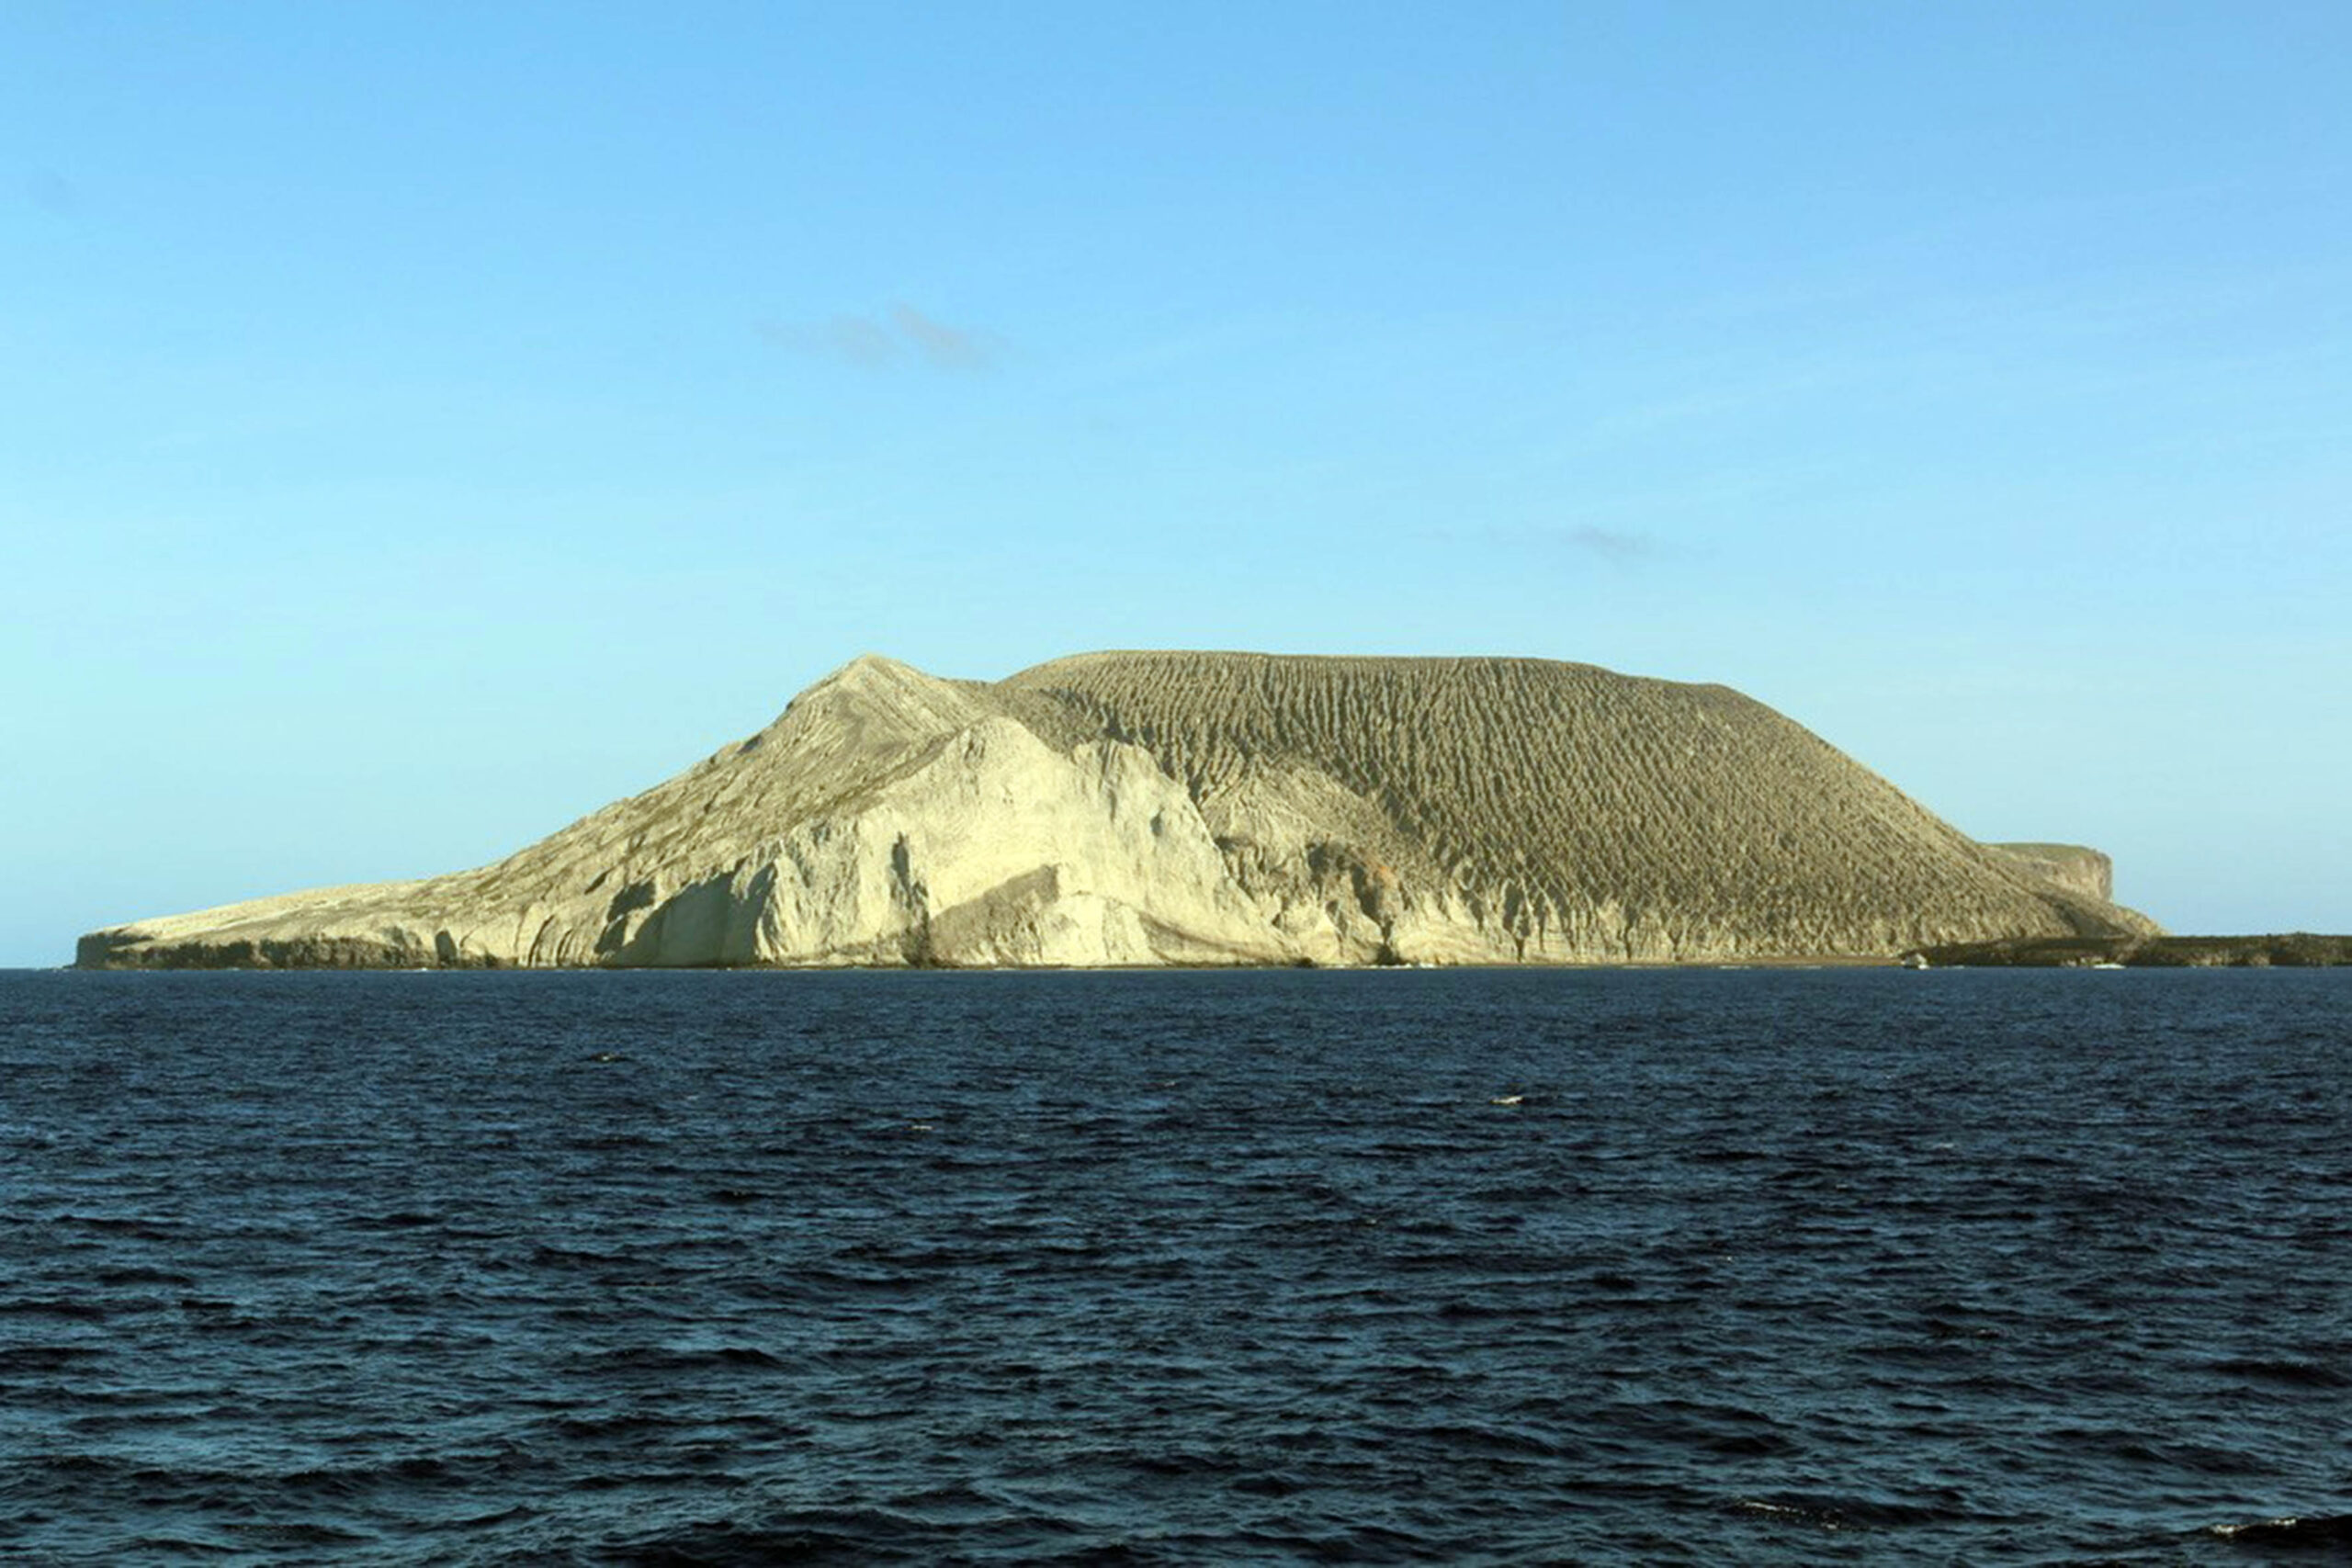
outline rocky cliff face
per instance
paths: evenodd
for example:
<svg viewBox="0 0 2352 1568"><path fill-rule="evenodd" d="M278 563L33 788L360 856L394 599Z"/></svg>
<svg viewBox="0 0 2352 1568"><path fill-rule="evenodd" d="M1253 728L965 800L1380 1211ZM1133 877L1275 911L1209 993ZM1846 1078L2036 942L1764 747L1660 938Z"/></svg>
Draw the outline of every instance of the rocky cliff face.
<svg viewBox="0 0 2352 1568"><path fill-rule="evenodd" d="M2112 900L2112 863L2109 857L2098 850L2077 845L2036 842L1990 844L1988 848L2010 858L2023 872L2061 891L2096 901Z"/></svg>
<svg viewBox="0 0 2352 1568"><path fill-rule="evenodd" d="M395 966L810 964L1043 965L1675 961L1896 953L1929 943L2154 930L2050 859L1973 843L1797 726L1729 690L1628 679L1589 667L1526 660L1332 660L1140 653L1060 660L993 685L944 681L876 656L857 660L806 692L761 733L492 865L424 881L323 889L110 928L82 939L85 966Z"/></svg>

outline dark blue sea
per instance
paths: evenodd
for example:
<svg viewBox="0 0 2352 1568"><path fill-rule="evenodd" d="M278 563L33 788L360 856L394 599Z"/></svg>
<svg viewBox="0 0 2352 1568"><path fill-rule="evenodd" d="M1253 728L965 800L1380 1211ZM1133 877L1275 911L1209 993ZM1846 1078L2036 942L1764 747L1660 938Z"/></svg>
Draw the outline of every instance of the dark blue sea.
<svg viewBox="0 0 2352 1568"><path fill-rule="evenodd" d="M1446 1562L2256 1562L2352 1556L2352 972L1751 972L0 975L0 1557L36 1563Z"/></svg>

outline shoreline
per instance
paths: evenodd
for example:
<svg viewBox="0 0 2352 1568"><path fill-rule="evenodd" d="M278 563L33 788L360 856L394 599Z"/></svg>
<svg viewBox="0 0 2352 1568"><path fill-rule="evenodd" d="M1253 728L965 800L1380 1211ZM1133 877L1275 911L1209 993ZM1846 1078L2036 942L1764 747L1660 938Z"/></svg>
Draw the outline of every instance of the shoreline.
<svg viewBox="0 0 2352 1568"><path fill-rule="evenodd" d="M73 963L18 971L96 973L646 974L1160 974L1307 972L1340 974L1434 972L1629 972L1932 968L2300 968L2352 966L2352 936L2294 933L2216 937L2008 939L1986 942L1929 946L1894 954L1783 955L1675 960L1366 964L990 964L839 963L521 965L492 964L296 963Z"/></svg>
<svg viewBox="0 0 2352 1568"><path fill-rule="evenodd" d="M2015 939L1922 948L1900 960L1915 967L2103 967L2154 968L2332 967L2352 965L2352 936L2293 932L2237 936L2083 937L2051 939Z"/></svg>

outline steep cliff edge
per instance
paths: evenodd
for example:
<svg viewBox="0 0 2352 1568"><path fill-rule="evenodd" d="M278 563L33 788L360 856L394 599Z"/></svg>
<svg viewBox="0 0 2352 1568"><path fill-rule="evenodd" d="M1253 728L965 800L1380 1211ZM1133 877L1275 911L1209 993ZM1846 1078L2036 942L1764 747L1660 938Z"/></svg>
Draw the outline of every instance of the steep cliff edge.
<svg viewBox="0 0 2352 1568"><path fill-rule="evenodd" d="M2097 901L2112 900L2112 863L2109 856L2098 851L2075 844L2037 843L1995 843L1984 846L2015 862L2029 874L2062 891Z"/></svg>
<svg viewBox="0 0 2352 1568"><path fill-rule="evenodd" d="M322 889L109 928L81 940L84 966L1037 965L1676 961L1896 953L1932 943L2154 931L2089 890L2075 862L1974 843L1795 724L1726 688L1638 680L1589 667L1533 660L1308 659L1229 654L1103 654L1055 661L994 684L944 681L878 656L858 659L800 694L771 726L650 791L609 807L492 865L422 881Z"/></svg>

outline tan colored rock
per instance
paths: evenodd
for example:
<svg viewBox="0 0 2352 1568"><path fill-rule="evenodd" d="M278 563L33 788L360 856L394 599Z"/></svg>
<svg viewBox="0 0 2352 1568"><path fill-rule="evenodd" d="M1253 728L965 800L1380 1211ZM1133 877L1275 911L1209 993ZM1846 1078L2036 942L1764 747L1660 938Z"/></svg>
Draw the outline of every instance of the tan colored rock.
<svg viewBox="0 0 2352 1568"><path fill-rule="evenodd" d="M2098 851L2076 844L2038 843L1995 843L1984 846L2015 863L2021 871L2063 892L2101 902L2113 899L2111 858Z"/></svg>
<svg viewBox="0 0 2352 1568"><path fill-rule="evenodd" d="M802 694L766 730L492 865L424 881L322 889L111 928L82 939L84 965L429 966L1649 962L1896 953L1928 943L2155 929L2088 891L2084 862L1978 846L1798 727L1736 694L1536 660L1330 660L1141 653L1060 660L993 685L942 681L878 656L856 660Z"/></svg>

